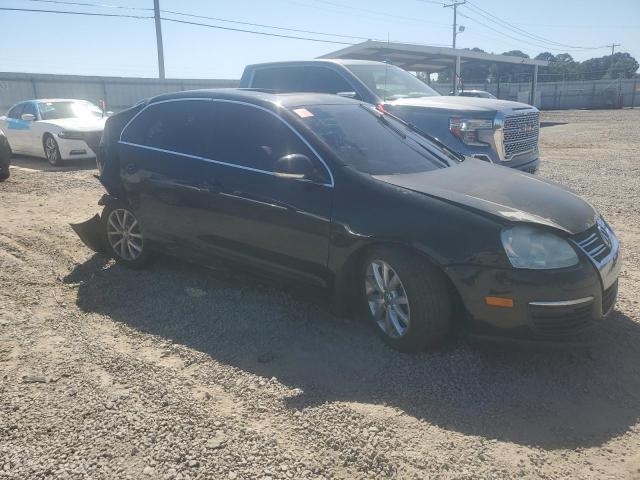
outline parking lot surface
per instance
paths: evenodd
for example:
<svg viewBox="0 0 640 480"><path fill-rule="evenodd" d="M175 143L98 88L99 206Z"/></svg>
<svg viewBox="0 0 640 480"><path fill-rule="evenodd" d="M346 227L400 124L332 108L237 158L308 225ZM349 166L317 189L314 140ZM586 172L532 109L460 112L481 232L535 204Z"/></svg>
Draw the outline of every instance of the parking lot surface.
<svg viewBox="0 0 640 480"><path fill-rule="evenodd" d="M364 322L334 317L321 298L248 273L221 269L207 270L168 258L159 258L148 271L129 271L86 249L68 226L99 212L96 202L103 191L96 179L93 161L56 169L39 159L13 158L12 178L0 185L0 479L72 478L195 479L505 478L640 478L640 181L640 109L631 110L543 112L540 176L565 184L591 202L613 226L621 240L624 259L617 310L587 348L523 350L453 341L437 352L407 355L387 349Z"/></svg>

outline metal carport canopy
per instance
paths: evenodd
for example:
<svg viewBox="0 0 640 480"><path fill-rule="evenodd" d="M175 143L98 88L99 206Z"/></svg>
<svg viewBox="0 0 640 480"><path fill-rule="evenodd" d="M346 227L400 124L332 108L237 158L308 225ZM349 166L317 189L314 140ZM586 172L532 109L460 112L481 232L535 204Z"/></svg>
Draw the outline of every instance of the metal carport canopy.
<svg viewBox="0 0 640 480"><path fill-rule="evenodd" d="M411 44L384 42L370 40L323 55L317 58L338 59L354 59L388 61L406 70L414 71L435 72L454 65L458 60L462 64L472 61L480 61L494 63L502 63L537 66L548 66L547 61L529 59L511 56L491 54L469 50Z"/></svg>

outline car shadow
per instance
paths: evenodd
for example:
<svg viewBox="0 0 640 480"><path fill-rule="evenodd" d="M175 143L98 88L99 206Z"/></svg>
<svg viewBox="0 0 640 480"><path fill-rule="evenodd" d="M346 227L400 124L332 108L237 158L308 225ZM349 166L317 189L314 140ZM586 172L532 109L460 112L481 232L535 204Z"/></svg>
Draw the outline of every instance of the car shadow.
<svg viewBox="0 0 640 480"><path fill-rule="evenodd" d="M96 159L84 159L64 160L60 166L53 166L48 163L46 159L37 157L13 154L11 160L11 166L12 166L45 172L55 172L87 170L96 169Z"/></svg>
<svg viewBox="0 0 640 480"><path fill-rule="evenodd" d="M569 123L567 122L547 121L546 121L541 121L540 124L540 128L550 127L554 126L565 125Z"/></svg>
<svg viewBox="0 0 640 480"><path fill-rule="evenodd" d="M474 347L456 339L437 352L404 355L387 348L366 323L331 316L328 305L312 291L286 288L269 280L222 267L209 270L168 258L159 258L148 271L128 271L97 254L65 276L64 282L77 285L77 306L85 312L96 312L146 333L157 335L207 354L215 360L267 378L273 377L303 393L285 400L288 408L299 409L335 400L393 406L411 416L456 432L550 449L594 447L626 432L640 417L640 325L617 310L589 348L517 350L486 345Z"/></svg>

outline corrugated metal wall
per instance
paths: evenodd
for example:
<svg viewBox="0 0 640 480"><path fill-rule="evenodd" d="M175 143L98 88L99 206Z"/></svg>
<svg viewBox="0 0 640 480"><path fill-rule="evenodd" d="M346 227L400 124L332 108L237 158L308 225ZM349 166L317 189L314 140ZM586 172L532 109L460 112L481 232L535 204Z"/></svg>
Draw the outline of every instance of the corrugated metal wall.
<svg viewBox="0 0 640 480"><path fill-rule="evenodd" d="M211 80L175 79L164 80L147 78L139 78L75 76L40 74L8 73L0 73L0 114L4 113L10 106L21 100L37 98L73 98L89 100L97 104L101 100L105 100L109 110L117 111L129 107L142 99L163 93L183 90L207 88L235 87L239 84L239 80L215 79Z"/></svg>
<svg viewBox="0 0 640 480"><path fill-rule="evenodd" d="M640 106L640 79L616 79L613 80L549 82L539 82L537 90L539 97L538 106L542 109L585 109L631 107ZM505 100L522 101L529 102L531 83L501 83L498 90L498 85L494 83L473 84L465 83L465 89L477 89L487 91ZM432 87L442 94L448 94L451 90L451 83L443 84L431 83Z"/></svg>
<svg viewBox="0 0 640 480"><path fill-rule="evenodd" d="M50 98L59 97L85 99L97 103L101 100L106 100L108 109L116 111L126 108L145 98L167 92L205 88L236 87L240 80L228 79L196 80L192 79L173 79L165 80L146 78L103 77L13 73L0 73L0 115L13 104L21 100L36 98ZM539 103L542 109L598 108L612 108L640 106L640 78L620 80L582 81L576 82L550 82L538 83ZM498 96L498 84L465 84L465 88L489 91L500 98L517 101L529 98L530 83L501 83ZM431 85L442 94L448 94L451 88L450 84L435 84Z"/></svg>

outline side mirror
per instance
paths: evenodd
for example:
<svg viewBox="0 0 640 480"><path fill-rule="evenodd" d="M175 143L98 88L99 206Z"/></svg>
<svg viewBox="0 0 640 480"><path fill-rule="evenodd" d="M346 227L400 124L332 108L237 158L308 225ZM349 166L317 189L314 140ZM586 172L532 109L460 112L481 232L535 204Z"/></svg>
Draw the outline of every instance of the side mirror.
<svg viewBox="0 0 640 480"><path fill-rule="evenodd" d="M305 154L291 154L282 157L276 161L274 168L274 172L277 177L301 180L309 180L313 181L317 179L316 169L310 159Z"/></svg>
<svg viewBox="0 0 640 480"><path fill-rule="evenodd" d="M357 97L357 93L354 91L340 91L342 92L337 92L337 95L342 97L356 99Z"/></svg>
<svg viewBox="0 0 640 480"><path fill-rule="evenodd" d="M26 113L21 115L21 119L25 121L35 121L36 119L35 115L28 113Z"/></svg>

